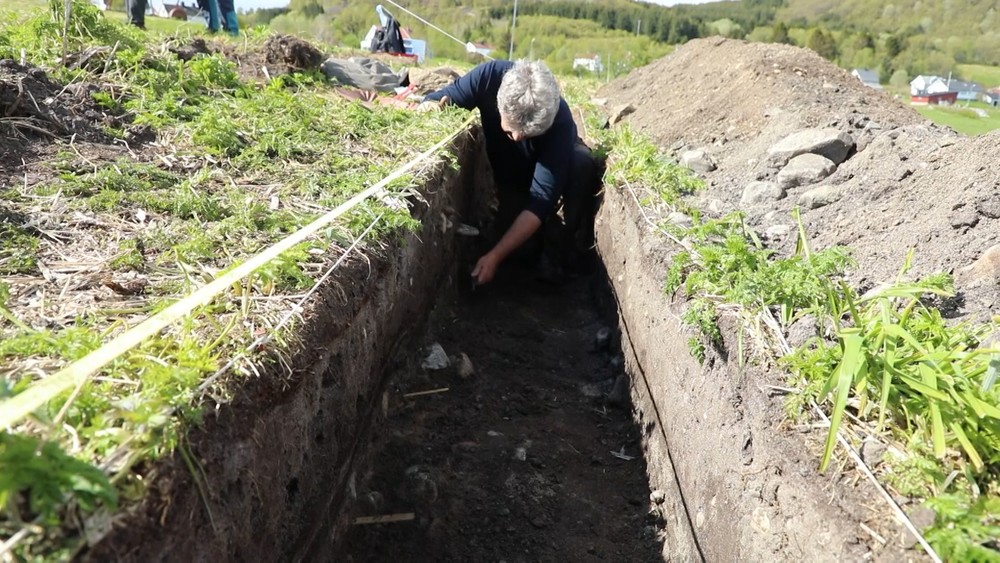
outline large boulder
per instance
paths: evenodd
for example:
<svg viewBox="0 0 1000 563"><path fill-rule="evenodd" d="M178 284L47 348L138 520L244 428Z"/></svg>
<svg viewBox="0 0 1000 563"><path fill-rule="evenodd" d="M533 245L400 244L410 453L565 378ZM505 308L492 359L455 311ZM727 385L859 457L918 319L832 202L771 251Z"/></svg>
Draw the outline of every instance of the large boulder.
<svg viewBox="0 0 1000 563"><path fill-rule="evenodd" d="M827 158L816 154L807 153L799 155L791 159L787 164L777 175L777 185L783 189L789 189L794 187L816 183L833 173L836 169L834 162Z"/></svg>
<svg viewBox="0 0 1000 563"><path fill-rule="evenodd" d="M768 151L769 159L773 164L780 167L796 156L809 153L823 156L837 164L842 163L850 152L855 146L855 142L850 134L834 128L824 128L820 129L805 129L792 134L772 146Z"/></svg>

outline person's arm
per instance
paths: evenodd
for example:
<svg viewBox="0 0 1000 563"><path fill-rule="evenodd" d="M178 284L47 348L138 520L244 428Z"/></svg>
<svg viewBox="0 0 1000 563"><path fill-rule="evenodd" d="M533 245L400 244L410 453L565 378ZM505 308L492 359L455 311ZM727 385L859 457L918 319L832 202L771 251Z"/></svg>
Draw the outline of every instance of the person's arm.
<svg viewBox="0 0 1000 563"><path fill-rule="evenodd" d="M478 284L482 285L491 281L499 264L513 251L526 242L538 229L544 220L554 211L569 176L576 136L575 126L566 127L561 126L547 134L544 140L538 141L546 143L538 156L527 205L501 239L492 249L480 258L472 274Z"/></svg>
<svg viewBox="0 0 1000 563"><path fill-rule="evenodd" d="M478 285L482 285L491 281L499 264L512 252L526 242L538 229L543 221L533 212L526 210L521 212L499 242L488 252L479 259L472 273L473 277Z"/></svg>
<svg viewBox="0 0 1000 563"><path fill-rule="evenodd" d="M447 98L448 102L468 110L472 109L478 106L490 78L495 71L493 61L479 65L463 76L459 78L448 86L425 96L424 103L431 102L437 102Z"/></svg>

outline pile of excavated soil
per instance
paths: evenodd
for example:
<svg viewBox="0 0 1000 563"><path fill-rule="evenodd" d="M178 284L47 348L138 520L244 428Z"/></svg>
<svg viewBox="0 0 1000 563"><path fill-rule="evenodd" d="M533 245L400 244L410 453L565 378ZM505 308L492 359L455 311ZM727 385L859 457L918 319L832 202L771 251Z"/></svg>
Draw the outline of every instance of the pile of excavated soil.
<svg viewBox="0 0 1000 563"><path fill-rule="evenodd" d="M803 221L817 248L848 244L859 266L851 272L851 281L863 289L895 278L910 247L915 250L911 277L939 271L954 271L960 293L956 314L995 312L1000 308L1000 249L986 252L1000 241L1000 173L994 164L1000 159L1000 132L971 139L928 122L901 101L869 87L811 51L791 46L713 38L691 41L672 54L605 86L599 95L609 99L609 107L630 103L636 110L625 119L676 158L693 149L705 151L717 168L701 174L709 187L688 202L710 216L741 209L773 247L790 251L796 240L790 213L805 192L824 186L836 201L811 209L803 208ZM748 184L755 181L775 182L782 167L769 157L769 149L788 136L808 128L831 128L849 134L855 145L831 175L817 182L788 188L785 196L758 203L740 203Z"/></svg>
<svg viewBox="0 0 1000 563"><path fill-rule="evenodd" d="M94 102L92 94L100 90L99 86L91 83L81 82L64 85L52 80L44 69L20 64L13 60L0 60L0 175L10 174L50 141L58 138L77 141L89 141L97 143L111 143L113 139L103 131L102 127L120 127L128 121L128 117L108 110ZM126 140L131 140L139 131L129 130Z"/></svg>

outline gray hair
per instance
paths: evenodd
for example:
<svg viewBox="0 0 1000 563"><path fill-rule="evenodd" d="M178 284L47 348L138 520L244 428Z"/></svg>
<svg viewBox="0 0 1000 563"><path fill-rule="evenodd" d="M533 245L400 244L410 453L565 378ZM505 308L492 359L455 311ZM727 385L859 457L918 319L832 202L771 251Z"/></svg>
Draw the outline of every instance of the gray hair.
<svg viewBox="0 0 1000 563"><path fill-rule="evenodd" d="M541 135L551 127L558 111L561 97L558 83L550 70L541 61L530 61L522 59L517 61L503 77L497 96L498 110L509 125L523 135L530 137Z"/></svg>

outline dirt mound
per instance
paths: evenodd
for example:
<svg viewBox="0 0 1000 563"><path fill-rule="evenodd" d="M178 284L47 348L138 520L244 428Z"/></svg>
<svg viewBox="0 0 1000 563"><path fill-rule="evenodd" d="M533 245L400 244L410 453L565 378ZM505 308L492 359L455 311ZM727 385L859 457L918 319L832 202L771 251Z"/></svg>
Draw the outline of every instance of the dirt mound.
<svg viewBox="0 0 1000 563"><path fill-rule="evenodd" d="M170 51L176 55L181 60L187 61L192 60L197 54L210 54L213 52L209 47L206 41L202 38L194 38L189 44L178 47L170 48Z"/></svg>
<svg viewBox="0 0 1000 563"><path fill-rule="evenodd" d="M296 37L285 35L276 35L268 38L264 46L266 61L270 64L284 65L284 72L292 72L316 69L322 63L324 56L321 51L309 43Z"/></svg>
<svg viewBox="0 0 1000 563"><path fill-rule="evenodd" d="M63 85L51 79L44 69L20 64L10 59L0 60L0 157L0 173L5 174L21 164L21 160L27 153L38 148L37 143L61 138L109 144L113 140L101 127L121 127L127 123L127 116L113 112L99 105L91 95L101 90L100 85L84 82Z"/></svg>
<svg viewBox="0 0 1000 563"><path fill-rule="evenodd" d="M600 93L612 108L631 103L636 109L626 120L648 135L680 161L689 149L702 150L711 163L702 172L708 188L689 202L711 216L741 209L774 247L791 251L795 236L790 211L801 205L805 226L819 249L837 244L850 245L858 264L852 281L863 288L894 279L910 247L915 249L913 275L964 269L1000 239L1000 213L995 202L1000 191L1000 175L992 165L1000 156L1000 133L970 139L929 123L907 106L883 92L867 88L849 74L808 50L790 46L711 38L689 42L674 53L605 86ZM752 203L743 198L752 182L780 183L784 162L776 163L768 151L779 142L807 128L831 128L850 137L855 146L830 176L781 189L778 196ZM973 278L959 276L959 314L998 310L997 271ZM817 188L825 197L817 204Z"/></svg>
<svg viewBox="0 0 1000 563"><path fill-rule="evenodd" d="M441 89L449 85L459 78L460 74L452 68L446 67L441 67L427 70L416 67L409 69L408 76L411 84L415 86L417 93L424 94L428 94Z"/></svg>

